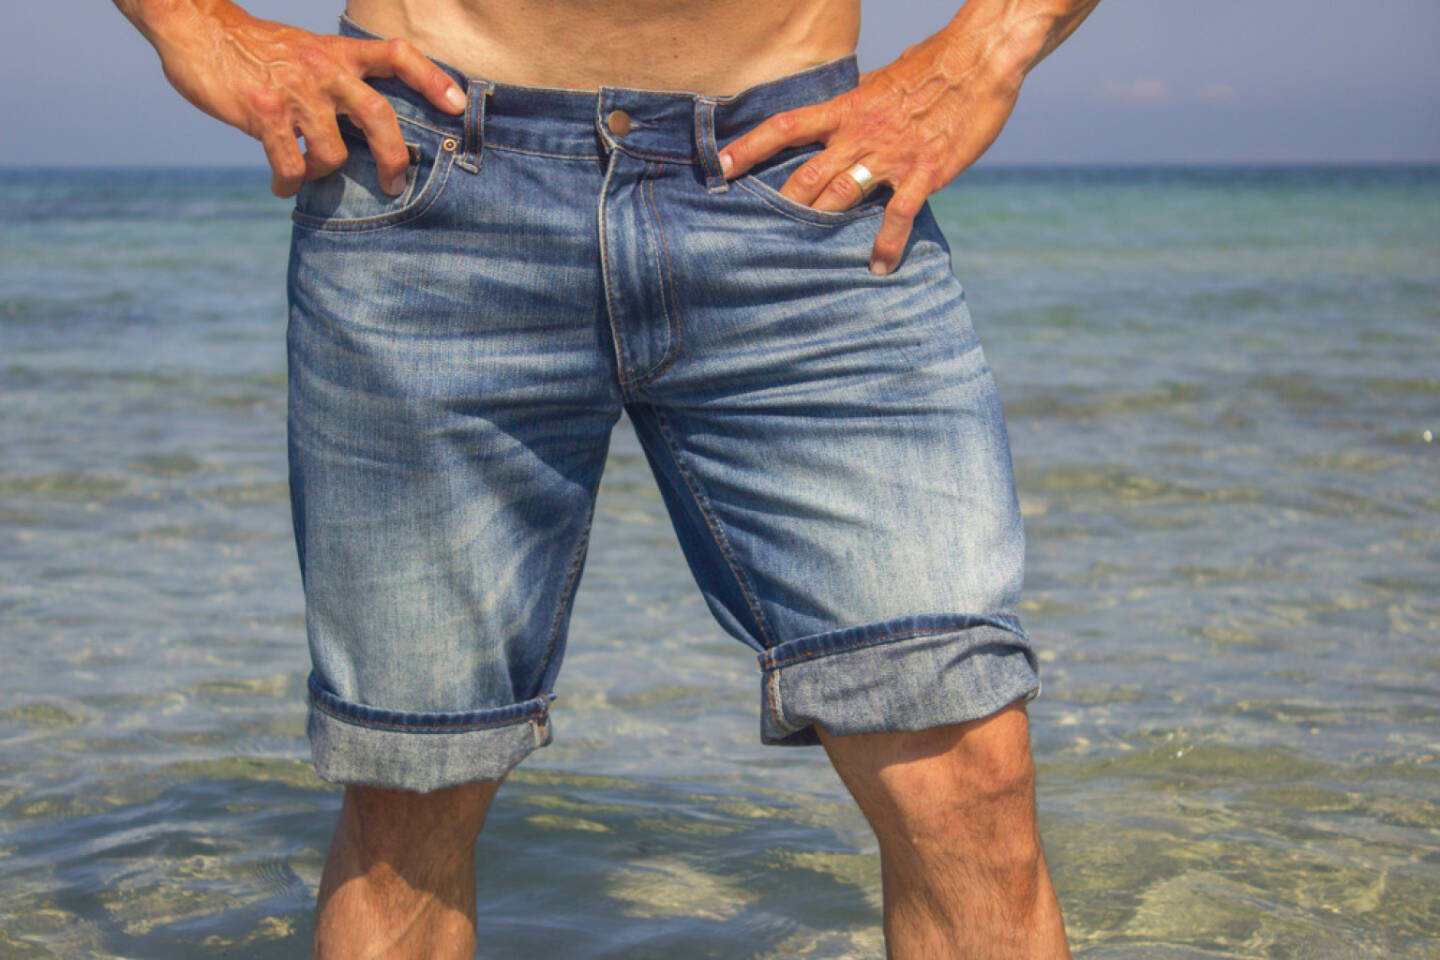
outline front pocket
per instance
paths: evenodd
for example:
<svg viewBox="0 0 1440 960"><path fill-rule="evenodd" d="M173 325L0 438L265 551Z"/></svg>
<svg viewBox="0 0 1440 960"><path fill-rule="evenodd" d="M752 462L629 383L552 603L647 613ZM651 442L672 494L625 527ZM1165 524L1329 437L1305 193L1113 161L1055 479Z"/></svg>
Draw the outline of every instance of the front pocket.
<svg viewBox="0 0 1440 960"><path fill-rule="evenodd" d="M837 225L881 214L892 193L888 185L882 184L853 207L840 211L819 210L800 203L781 193L781 189L790 176L804 163L823 149L821 145L814 144L795 148L787 148L768 158L740 177L735 182L784 215L821 225Z"/></svg>
<svg viewBox="0 0 1440 960"><path fill-rule="evenodd" d="M405 189L397 196L388 195L380 185L376 162L362 131L346 118L340 117L340 129L349 156L341 167L327 176L304 183L297 197L292 217L296 224L310 229L338 231L375 230L403 223L423 213L437 198L447 178L455 156L455 140L400 119L410 157Z"/></svg>

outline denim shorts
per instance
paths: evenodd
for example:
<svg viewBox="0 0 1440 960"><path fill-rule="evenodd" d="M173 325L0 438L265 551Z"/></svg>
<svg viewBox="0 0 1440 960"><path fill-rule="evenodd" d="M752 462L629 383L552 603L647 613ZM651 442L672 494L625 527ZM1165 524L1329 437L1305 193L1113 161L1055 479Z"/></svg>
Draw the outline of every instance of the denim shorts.
<svg viewBox="0 0 1440 960"><path fill-rule="evenodd" d="M784 197L778 188L819 145L787 150L727 184L716 158L720 146L777 112L827 100L857 85L856 60L849 56L724 97L612 87L583 91L513 86L450 72L469 94L464 116L445 115L396 79L370 81L396 109L413 159L402 195L384 194L363 135L342 122L350 157L340 171L306 184L296 200L289 271L288 442L292 504L312 661L308 731L318 774L328 781L421 790L501 777L552 736L549 716L611 429L625 411L640 439L696 582L721 626L758 655L764 744L815 745L817 724L832 734L919 730L981 717L1041 692L1037 659L1016 615L1025 542L1001 407L943 236L927 205L896 270L878 277L867 269L888 191L843 212L820 212ZM370 36L343 20L342 34Z"/></svg>

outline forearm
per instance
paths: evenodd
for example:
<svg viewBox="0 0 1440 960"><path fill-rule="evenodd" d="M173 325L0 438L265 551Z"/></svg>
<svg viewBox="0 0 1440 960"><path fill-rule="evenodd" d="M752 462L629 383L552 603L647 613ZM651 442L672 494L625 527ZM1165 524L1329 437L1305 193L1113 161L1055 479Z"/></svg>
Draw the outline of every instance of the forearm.
<svg viewBox="0 0 1440 960"><path fill-rule="evenodd" d="M1018 83L1029 71L1062 43L1098 4L1100 0L968 0L939 34L969 67L982 62L991 70Z"/></svg>
<svg viewBox="0 0 1440 960"><path fill-rule="evenodd" d="M233 24L248 17L244 10L228 0L114 0L116 7L156 49L164 57L168 51L179 45L189 45L196 37L217 35L217 27Z"/></svg>

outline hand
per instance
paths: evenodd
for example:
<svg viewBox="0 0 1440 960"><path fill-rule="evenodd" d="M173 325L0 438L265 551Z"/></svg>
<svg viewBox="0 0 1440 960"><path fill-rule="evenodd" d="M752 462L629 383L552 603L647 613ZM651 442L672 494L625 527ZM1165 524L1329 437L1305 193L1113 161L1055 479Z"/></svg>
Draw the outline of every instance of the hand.
<svg viewBox="0 0 1440 960"><path fill-rule="evenodd" d="M193 16L183 29L154 31L166 77L181 94L204 111L261 141L272 172L271 191L278 197L294 196L303 181L325 176L342 166L348 154L337 123L337 114L344 114L363 130L376 161L380 183L393 195L404 190L409 157L394 109L385 98L361 80L365 77L398 77L440 109L455 115L465 111L466 96L453 79L411 44L402 40L368 40L323 35L252 17L228 3L212 16ZM296 136L304 137L303 157Z"/></svg>
<svg viewBox="0 0 1440 960"><path fill-rule="evenodd" d="M1023 73L1007 58L995 56L980 34L957 38L944 32L907 50L898 61L862 75L858 87L823 103L775 114L724 147L719 158L728 178L738 176L784 147L820 142L826 147L798 168L780 189L787 197L819 210L842 211L864 199L858 183L844 171L862 162L879 181L894 187L871 256L871 270L879 275L889 273L898 265L915 219L929 195L946 185L989 148L1013 110Z"/></svg>

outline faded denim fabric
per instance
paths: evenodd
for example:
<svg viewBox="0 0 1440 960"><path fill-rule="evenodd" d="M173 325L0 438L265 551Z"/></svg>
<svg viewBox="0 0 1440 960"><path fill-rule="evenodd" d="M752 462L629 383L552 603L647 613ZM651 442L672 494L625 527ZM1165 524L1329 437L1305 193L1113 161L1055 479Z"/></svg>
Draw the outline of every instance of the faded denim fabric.
<svg viewBox="0 0 1440 960"><path fill-rule="evenodd" d="M783 197L778 188L817 146L788 150L729 184L720 173L716 148L776 112L830 99L858 82L852 56L722 98L608 87L589 92L517 87L453 74L470 96L465 116L446 116L397 80L371 81L397 109L413 161L402 196L384 194L363 136L346 124L350 160L335 174L306 184L296 202L289 282L289 444L293 514L312 658L309 731L317 770L325 780L422 790L502 776L551 737L549 712L611 429L624 409L637 429L697 583L722 627L756 651L762 672L761 739L769 744L816 744L816 723L835 734L922 729L977 718L1041 693L1037 659L1016 615L1025 549L1003 416L946 244L927 206L897 270L878 278L867 267L888 190L843 213L818 212ZM611 128L617 109L631 121L622 136ZM369 35L343 20L342 33Z"/></svg>

